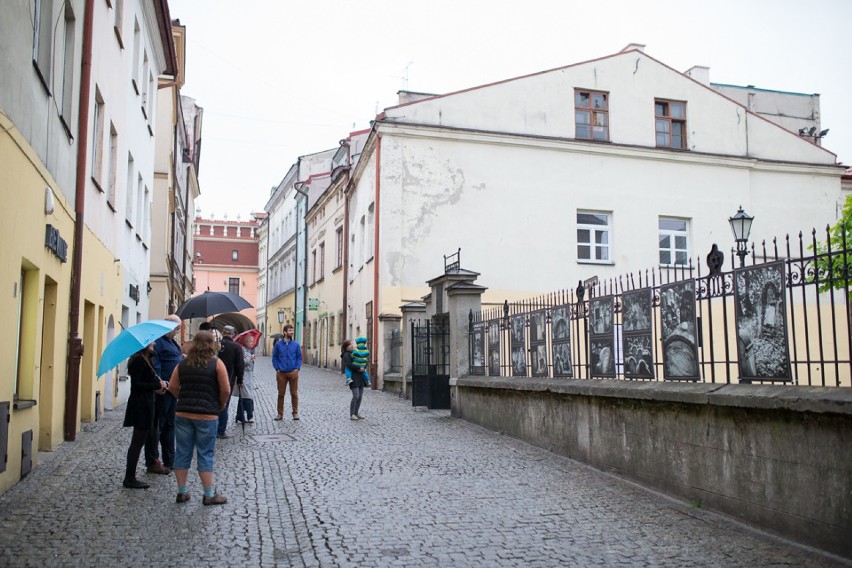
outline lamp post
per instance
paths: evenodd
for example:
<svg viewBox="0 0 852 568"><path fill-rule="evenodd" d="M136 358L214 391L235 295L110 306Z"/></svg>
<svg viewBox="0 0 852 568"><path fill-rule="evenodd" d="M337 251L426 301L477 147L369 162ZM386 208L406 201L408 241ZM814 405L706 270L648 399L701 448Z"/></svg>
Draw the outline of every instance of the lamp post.
<svg viewBox="0 0 852 568"><path fill-rule="evenodd" d="M745 267L745 257L748 255L747 244L751 228L754 217L750 216L744 211L741 205L737 212L733 217L729 218L729 223L736 242L736 253L740 258L740 267Z"/></svg>

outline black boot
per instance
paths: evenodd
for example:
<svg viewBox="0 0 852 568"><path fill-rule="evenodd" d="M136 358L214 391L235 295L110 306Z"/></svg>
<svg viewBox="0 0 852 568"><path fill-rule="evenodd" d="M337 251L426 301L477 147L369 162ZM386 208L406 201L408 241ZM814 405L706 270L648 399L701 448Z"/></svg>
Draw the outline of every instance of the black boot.
<svg viewBox="0 0 852 568"><path fill-rule="evenodd" d="M126 488L137 489L145 489L149 488L149 484L142 482L135 478L125 478L122 485Z"/></svg>

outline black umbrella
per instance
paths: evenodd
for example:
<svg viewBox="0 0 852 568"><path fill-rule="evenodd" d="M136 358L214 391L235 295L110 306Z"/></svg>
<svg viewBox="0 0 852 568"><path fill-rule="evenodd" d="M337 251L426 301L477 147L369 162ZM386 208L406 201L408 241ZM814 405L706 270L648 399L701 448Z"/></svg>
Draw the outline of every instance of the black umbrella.
<svg viewBox="0 0 852 568"><path fill-rule="evenodd" d="M253 307L250 303L240 296L236 294L225 292L215 292L207 291L202 294L191 298L182 304L175 313L182 319L204 318L218 314L232 312L238 312L244 309Z"/></svg>
<svg viewBox="0 0 852 568"><path fill-rule="evenodd" d="M269 337L273 339L282 339L286 336L280 333L276 333L269 336Z"/></svg>

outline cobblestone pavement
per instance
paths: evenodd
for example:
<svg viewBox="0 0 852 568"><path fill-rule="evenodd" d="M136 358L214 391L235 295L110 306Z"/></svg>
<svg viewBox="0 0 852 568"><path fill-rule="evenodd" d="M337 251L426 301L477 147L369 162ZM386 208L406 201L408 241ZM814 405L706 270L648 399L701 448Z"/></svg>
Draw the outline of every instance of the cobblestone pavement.
<svg viewBox="0 0 852 568"><path fill-rule="evenodd" d="M443 566L837 566L843 561L751 530L728 519L654 494L606 473L450 417L447 411L414 410L408 401L380 392L366 391L362 408L366 420L350 421L348 415L349 392L338 373L305 367L300 377L300 421L287 419L275 423L275 380L268 357L257 360L256 423L242 432L229 424L229 438L216 444L216 485L230 499L225 506L202 507L200 483L194 471L190 475L191 501L176 505L174 476L140 474L152 487L145 491L124 489L121 483L130 430L121 428L123 409L106 413L98 423L86 425L76 441L39 456L40 466L0 498L0 565L13 566Z"/></svg>

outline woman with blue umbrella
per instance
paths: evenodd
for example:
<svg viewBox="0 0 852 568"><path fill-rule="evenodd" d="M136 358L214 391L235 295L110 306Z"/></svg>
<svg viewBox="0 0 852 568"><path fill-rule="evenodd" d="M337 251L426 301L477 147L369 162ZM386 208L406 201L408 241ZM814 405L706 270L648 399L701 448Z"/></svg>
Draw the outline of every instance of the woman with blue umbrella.
<svg viewBox="0 0 852 568"><path fill-rule="evenodd" d="M126 471L123 483L124 487L134 489L146 489L150 486L136 478L136 470L142 448L147 445L153 448L157 445L157 433L154 427L155 407L155 394L162 394L169 385L156 374L151 362L154 344L150 343L130 357L127 367L131 382L131 391L127 404L123 427L133 427L133 433L127 455Z"/></svg>

